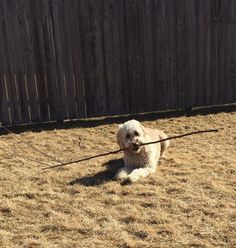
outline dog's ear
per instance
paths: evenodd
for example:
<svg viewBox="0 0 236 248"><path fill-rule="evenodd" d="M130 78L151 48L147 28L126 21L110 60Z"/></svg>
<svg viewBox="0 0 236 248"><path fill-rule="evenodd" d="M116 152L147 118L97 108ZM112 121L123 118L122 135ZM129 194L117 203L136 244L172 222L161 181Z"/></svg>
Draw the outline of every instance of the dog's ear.
<svg viewBox="0 0 236 248"><path fill-rule="evenodd" d="M122 137L122 129L123 125L121 123L118 128L117 137L117 142L119 145L122 150L124 147Z"/></svg>

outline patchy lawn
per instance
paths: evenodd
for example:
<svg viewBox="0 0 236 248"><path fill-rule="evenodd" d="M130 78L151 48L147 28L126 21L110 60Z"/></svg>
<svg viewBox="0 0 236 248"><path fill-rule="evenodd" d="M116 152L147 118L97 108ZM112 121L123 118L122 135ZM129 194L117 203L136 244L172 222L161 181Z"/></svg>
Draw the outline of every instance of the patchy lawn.
<svg viewBox="0 0 236 248"><path fill-rule="evenodd" d="M203 129L221 128L221 132L196 135L172 141L165 158L161 160L156 174L149 177L133 185L122 186L112 179L117 169L122 166L121 154L112 155L65 167L60 170L41 170L48 164L52 165L56 163L29 148L18 140L12 134L0 136L0 177L1 181L0 222L0 247L103 247L199 247L236 247L236 113L232 112L215 114L158 119L144 119L143 124L149 127L162 129L170 136ZM104 124L93 127L82 126L75 123L70 125L62 125L58 128L39 131L27 131L19 133L18 137L28 140L32 144L51 155L64 161L68 161L118 148L116 141L117 120L115 124ZM41 164L37 162L32 160L40 160Z"/></svg>

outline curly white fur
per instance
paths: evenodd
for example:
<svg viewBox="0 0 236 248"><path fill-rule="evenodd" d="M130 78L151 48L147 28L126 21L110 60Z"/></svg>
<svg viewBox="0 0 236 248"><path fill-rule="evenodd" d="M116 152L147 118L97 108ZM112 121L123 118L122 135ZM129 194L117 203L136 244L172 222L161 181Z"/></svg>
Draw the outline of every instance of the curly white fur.
<svg viewBox="0 0 236 248"><path fill-rule="evenodd" d="M160 143L144 146L140 146L140 144L159 140L167 138L167 136L164 132L154 129L146 128L139 122L135 120L130 120L119 126L117 137L117 141L121 149L123 148L127 148L129 149L124 151L124 167L119 170L118 171L115 177L116 179L124 182L128 182L132 183L138 181L142 177L146 177L151 173L155 172L158 161L160 157L169 145L169 141L165 141Z"/></svg>

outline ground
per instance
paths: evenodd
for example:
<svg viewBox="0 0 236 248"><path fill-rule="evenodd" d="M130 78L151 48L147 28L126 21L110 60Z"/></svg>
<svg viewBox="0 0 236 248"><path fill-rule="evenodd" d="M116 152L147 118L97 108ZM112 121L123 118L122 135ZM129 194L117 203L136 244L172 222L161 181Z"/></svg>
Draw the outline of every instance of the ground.
<svg viewBox="0 0 236 248"><path fill-rule="evenodd" d="M163 130L170 136L198 130L220 128L220 132L191 136L172 141L165 158L161 159L156 173L133 185L127 185L123 186L113 179L116 170L122 166L121 153L66 166L59 170L41 170L45 166L56 164L51 159L31 149L11 134L0 136L0 178L1 182L0 221L0 247L104 247L206 247L236 247L236 112L214 114L163 118L144 116L139 117L145 126ZM38 127L31 130L13 130L18 131L17 136L60 160L69 161L107 151L118 149L116 142L117 125L125 119L115 118L108 121L61 124Z"/></svg>

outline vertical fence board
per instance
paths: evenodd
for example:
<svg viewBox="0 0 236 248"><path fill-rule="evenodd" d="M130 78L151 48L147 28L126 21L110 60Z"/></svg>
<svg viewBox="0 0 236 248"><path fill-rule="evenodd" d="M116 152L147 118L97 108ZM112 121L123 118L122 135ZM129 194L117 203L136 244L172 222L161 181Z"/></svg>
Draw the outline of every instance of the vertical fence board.
<svg viewBox="0 0 236 248"><path fill-rule="evenodd" d="M4 9L2 8L0 8L0 32L2 35L0 35L0 62L1 60L0 67L0 122L1 122L5 125L10 125L10 123L8 111L8 103L5 88L5 81L4 83L5 78L7 62L5 51L6 51L5 44L5 40L3 34L4 30L6 24L5 23Z"/></svg>
<svg viewBox="0 0 236 248"><path fill-rule="evenodd" d="M73 82L75 85L75 97L78 114L78 118L81 117L87 117L87 106L84 81L85 83L84 74L84 66L82 54L82 43L83 45L82 40L83 34L81 30L82 21L81 18L81 10L80 5L78 1L75 1L75 5L70 7L76 11L72 11L70 12L74 13L71 25L72 29L72 34L74 41L75 46L74 47L74 52L72 53L73 67L73 74L74 72Z"/></svg>
<svg viewBox="0 0 236 248"><path fill-rule="evenodd" d="M230 1L231 4L230 9L229 7L227 8L231 10L230 11L229 19L230 29L229 36L230 34L229 45L229 52L227 57L228 67L226 68L229 68L229 77L227 81L227 85L223 87L227 89L227 91L225 93L227 97L224 102L235 102L236 92L236 74L235 70L236 66L236 31L235 33L236 25L236 5L235 1Z"/></svg>
<svg viewBox="0 0 236 248"><path fill-rule="evenodd" d="M127 48L128 64L127 62L128 72L128 83L129 87L127 89L129 92L129 104L130 112L132 113L145 111L146 103L146 94L145 96L146 87L144 79L142 64L143 62L143 54L140 52L142 48L141 40L139 35L142 30L140 28L140 24L138 20L139 13L138 6L141 3L138 1L125 1L126 34Z"/></svg>
<svg viewBox="0 0 236 248"><path fill-rule="evenodd" d="M22 33L24 33L25 21L25 12L22 11L22 7L24 8L25 4L25 0L20 2L14 1L16 6L15 11L15 15L11 17L14 21L14 25L13 23L12 27L14 30L15 35L14 42L16 46L16 50L14 53L16 65L15 70L15 85L17 89L19 98L18 101L18 113L20 121L20 123L28 123L31 121L29 113L28 103L27 98L27 94L25 88L25 74L26 76L25 67L25 60L24 47L24 43L22 39ZM17 106L14 107L17 108ZM17 124L19 123L14 123Z"/></svg>
<svg viewBox="0 0 236 248"><path fill-rule="evenodd" d="M44 37L49 35L46 27L48 19L47 10L47 6L43 1L40 5L40 2L36 2L30 7L31 11L32 17L31 16L32 22L31 27L33 48L35 55L35 65L34 82L34 86L36 93L36 106L40 121L50 121L51 119L50 109L49 102L48 92L47 77L48 74L47 71L50 66L51 61L47 57L47 51L49 51L48 46L50 46L50 42L48 42L50 38ZM54 94L50 95L53 99ZM54 82L49 82L52 84Z"/></svg>
<svg viewBox="0 0 236 248"><path fill-rule="evenodd" d="M174 23L173 21L175 17L175 14L172 2L171 0L167 0L169 1L165 1L165 3L163 11L164 19L164 25L165 49L164 68L166 81L165 86L165 98L167 102L167 108L173 108L178 105L177 104L177 92L175 88L175 82L174 77L176 68L174 63L173 56L175 53L175 44L176 42L174 32ZM180 34L184 37L185 33ZM185 70L186 74L187 70Z"/></svg>
<svg viewBox="0 0 236 248"><path fill-rule="evenodd" d="M72 10L71 11L70 5L68 5L67 1L62 1L62 5L59 12L60 32L60 39L62 51L63 71L63 86L62 84L64 99L65 97L64 103L66 106L66 113L67 119L75 119L76 117L75 96L74 92L73 73L74 73L73 69L73 65L72 54L74 51L75 44L72 39L72 37L70 34L70 29L71 21L72 15L70 14Z"/></svg>
<svg viewBox="0 0 236 248"><path fill-rule="evenodd" d="M57 120L61 120L66 119L68 118L67 107L67 100L65 96L64 74L63 62L62 57L63 50L62 49L61 37L60 20L60 10L62 7L62 1L55 0L51 2L52 25L52 36L53 34L55 48L53 56L54 56L54 67L55 79L57 83L56 86L57 97L58 101L57 112Z"/></svg>
<svg viewBox="0 0 236 248"><path fill-rule="evenodd" d="M7 103L8 121L9 124L12 125L12 123L17 123L17 114L15 106L17 106L18 105L15 84L15 69L16 65L15 60L15 47L16 43L14 41L15 35L14 30L15 29L10 27L15 24L13 22L11 16L16 14L15 12L14 5L13 1L3 1L3 3L1 7L4 12L2 13L4 17L2 28L2 34L4 38L3 46L4 48L4 58L3 81L4 89L3 91L5 95Z"/></svg>
<svg viewBox="0 0 236 248"><path fill-rule="evenodd" d="M161 109L161 104L160 106L161 100L161 96L160 87L163 83L163 79L160 68L161 62L161 55L163 51L161 49L159 52L160 43L160 39L156 39L161 33L161 29L160 14L159 16L160 10L160 1L154 1L152 2L153 4L151 10L151 30L153 42L152 44L153 62L153 70L154 72L153 79L155 83L152 89L153 93L155 96L155 104L154 108L158 110L159 109Z"/></svg>
<svg viewBox="0 0 236 248"><path fill-rule="evenodd" d="M44 79L43 81L45 86L45 90L47 102L48 118L50 121L55 120L60 120L59 106L58 81L58 75L56 67L56 47L54 33L55 32L53 19L52 2L50 1L44 0L40 2L44 5L43 6L44 11L43 12L44 16L42 16L42 23L43 41L45 52L45 60Z"/></svg>
<svg viewBox="0 0 236 248"><path fill-rule="evenodd" d="M203 66L204 66L202 62L203 61L203 57L204 51L203 52L204 42L204 32L203 27L204 29L203 20L203 10L202 12L203 4L204 0L199 0L201 1L193 1L192 6L194 10L195 16L194 24L195 26L195 36L196 34L195 44L193 45L193 49L195 49L195 54L196 58L195 65L195 75L193 86L191 90L195 92L194 96L194 100L193 98L192 101L193 106L197 104L198 103L203 104L203 97L204 91L203 82L204 84L203 75Z"/></svg>
<svg viewBox="0 0 236 248"><path fill-rule="evenodd" d="M120 42L118 34L118 22L117 15L118 9L117 7L118 1L111 0L107 1L103 1L104 6L103 11L104 15L103 16L103 22L102 26L103 32L103 39L104 59L105 73L105 77L107 84L107 101L108 105L107 108L110 113L121 113L123 108L122 107L122 101L121 84L119 76L120 74L120 67L119 42Z"/></svg>
<svg viewBox="0 0 236 248"><path fill-rule="evenodd" d="M24 76L25 89L27 97L28 103L28 110L29 114L30 122L40 122L40 115L38 110L37 89L35 85L36 64L36 60L37 52L34 48L34 31L35 21L34 16L37 15L37 9L34 2L29 0L25 2L21 9L24 15L23 23L24 27L22 28L23 32L21 34L21 39L23 48L25 73Z"/></svg>
<svg viewBox="0 0 236 248"><path fill-rule="evenodd" d="M87 105L88 116L92 116L105 115L107 106L106 89L106 79L104 75L104 60L103 55L102 24L102 17L101 15L102 1L80 1L81 15L81 32L83 33L82 40L82 55L84 63L84 77L86 100L86 107Z"/></svg>
<svg viewBox="0 0 236 248"><path fill-rule="evenodd" d="M128 83L128 64L127 43L127 36L126 19L126 15L125 0L121 0L123 1L115 1L119 4L117 5L118 11L117 15L118 28L117 35L119 38L118 48L119 50L119 60L120 58L119 64L120 72L118 76L121 84L122 104L122 108L118 114L124 113L126 114L130 112L129 98Z"/></svg>

